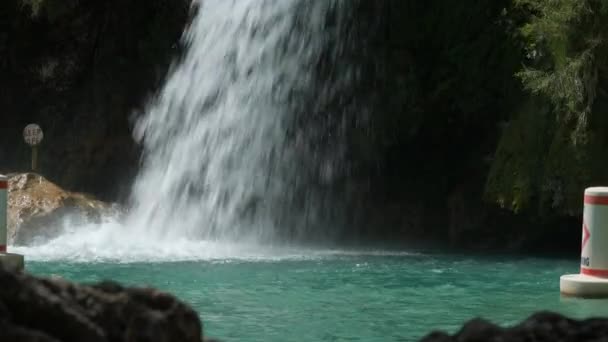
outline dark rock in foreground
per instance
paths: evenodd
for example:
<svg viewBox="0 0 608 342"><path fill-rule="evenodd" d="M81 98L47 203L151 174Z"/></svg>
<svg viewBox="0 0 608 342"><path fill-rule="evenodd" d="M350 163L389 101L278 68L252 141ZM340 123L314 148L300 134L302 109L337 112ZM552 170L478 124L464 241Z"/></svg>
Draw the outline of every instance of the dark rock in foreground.
<svg viewBox="0 0 608 342"><path fill-rule="evenodd" d="M26 274L8 272L0 267L0 341L7 342L102 342L109 341L150 342L154 341L165 342L200 342L204 340L202 326L197 314L194 310L171 295L153 289L133 288L126 288L114 283L106 282L91 286L77 285L58 279L39 279Z"/></svg>
<svg viewBox="0 0 608 342"><path fill-rule="evenodd" d="M484 320L478 319L472 320L465 324L462 329L453 336L440 332L434 332L423 338L420 342L480 342L485 341L494 342L533 342L562 342L595 341L608 341L608 319L597 318L577 321L556 313L546 312L538 312L514 327L503 328Z"/></svg>

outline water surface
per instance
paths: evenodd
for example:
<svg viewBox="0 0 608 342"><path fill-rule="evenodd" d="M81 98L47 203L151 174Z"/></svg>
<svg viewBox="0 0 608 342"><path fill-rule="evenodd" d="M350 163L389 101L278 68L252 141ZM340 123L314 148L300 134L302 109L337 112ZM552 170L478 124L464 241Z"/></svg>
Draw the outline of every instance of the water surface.
<svg viewBox="0 0 608 342"><path fill-rule="evenodd" d="M272 256L264 255L233 258L213 258L198 261L114 263L104 262L30 261L27 265L28 271L41 275L57 275L80 282L92 282L104 279L111 279L137 286L151 285L173 293L194 307L203 319L207 335L230 341L414 341L434 329L455 332L465 320L480 316L505 325L514 324L537 310L554 310L578 318L608 315L607 301L566 299L559 296L559 275L577 272L577 260L502 257L498 256L484 257L434 253L319 251L299 255L295 252Z"/></svg>

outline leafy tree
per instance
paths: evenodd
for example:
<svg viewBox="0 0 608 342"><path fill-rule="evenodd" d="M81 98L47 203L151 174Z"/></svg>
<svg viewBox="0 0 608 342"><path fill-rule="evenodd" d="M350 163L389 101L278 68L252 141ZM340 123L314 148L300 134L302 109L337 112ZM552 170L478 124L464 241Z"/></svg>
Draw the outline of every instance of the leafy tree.
<svg viewBox="0 0 608 342"><path fill-rule="evenodd" d="M573 215L580 212L582 205L580 197L584 187L608 180L604 152L608 145L604 138L608 131L603 113L606 108L605 84L607 72L608 0L514 0L516 6L530 18L520 29L526 52L523 69L516 74L529 94L529 98L514 115L501 139L486 187L486 196L507 208L517 211L528 209L542 215L553 213Z"/></svg>

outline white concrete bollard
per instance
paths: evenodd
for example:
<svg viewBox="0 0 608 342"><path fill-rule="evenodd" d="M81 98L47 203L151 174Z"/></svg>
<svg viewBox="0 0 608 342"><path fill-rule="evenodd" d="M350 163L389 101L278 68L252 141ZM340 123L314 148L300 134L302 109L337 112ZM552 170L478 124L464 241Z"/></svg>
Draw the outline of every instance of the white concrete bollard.
<svg viewBox="0 0 608 342"><path fill-rule="evenodd" d="M6 176L0 175L0 253L7 253L7 231L8 197L8 180Z"/></svg>
<svg viewBox="0 0 608 342"><path fill-rule="evenodd" d="M7 253L7 234L8 212L8 179L5 175L0 175L0 264L1 264L8 269L20 271L24 269L24 258L22 255Z"/></svg>
<svg viewBox="0 0 608 342"><path fill-rule="evenodd" d="M580 274L572 275L565 275L560 278L560 292L564 294L580 297L608 297L608 187L594 187L585 189L581 247Z"/></svg>
<svg viewBox="0 0 608 342"><path fill-rule="evenodd" d="M589 188L585 191L581 251L581 274L600 277L608 278L608 188L601 188Z"/></svg>

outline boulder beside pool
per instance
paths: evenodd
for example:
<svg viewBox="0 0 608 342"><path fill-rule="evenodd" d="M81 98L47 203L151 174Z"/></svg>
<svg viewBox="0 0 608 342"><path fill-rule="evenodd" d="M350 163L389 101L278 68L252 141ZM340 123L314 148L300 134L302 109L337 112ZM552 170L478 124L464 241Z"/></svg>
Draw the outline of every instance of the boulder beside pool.
<svg viewBox="0 0 608 342"><path fill-rule="evenodd" d="M504 328L482 319L474 319L465 324L460 331L452 335L441 332L434 332L423 338L420 342L466 342L499 341L519 342L530 341L540 342L575 341L608 341L608 319L602 318L595 318L583 320L574 320L554 312L540 312L531 316L519 324L512 327Z"/></svg>
<svg viewBox="0 0 608 342"><path fill-rule="evenodd" d="M143 342L170 342L174 341L189 342L214 341L203 338L203 328L197 313L186 304L169 294L150 288L132 288L109 282L92 285L77 285L61 279L46 279L34 277L25 273L8 271L0 266L0 341L7 342L104 342L108 341Z"/></svg>
<svg viewBox="0 0 608 342"><path fill-rule="evenodd" d="M39 174L31 173L21 173L17 174L8 174L8 244L27 244L38 238L45 238L52 237L58 234L62 228L62 220L69 218L80 223L99 221L105 215L115 215L119 211L117 206L100 201L89 195L65 190Z"/></svg>

